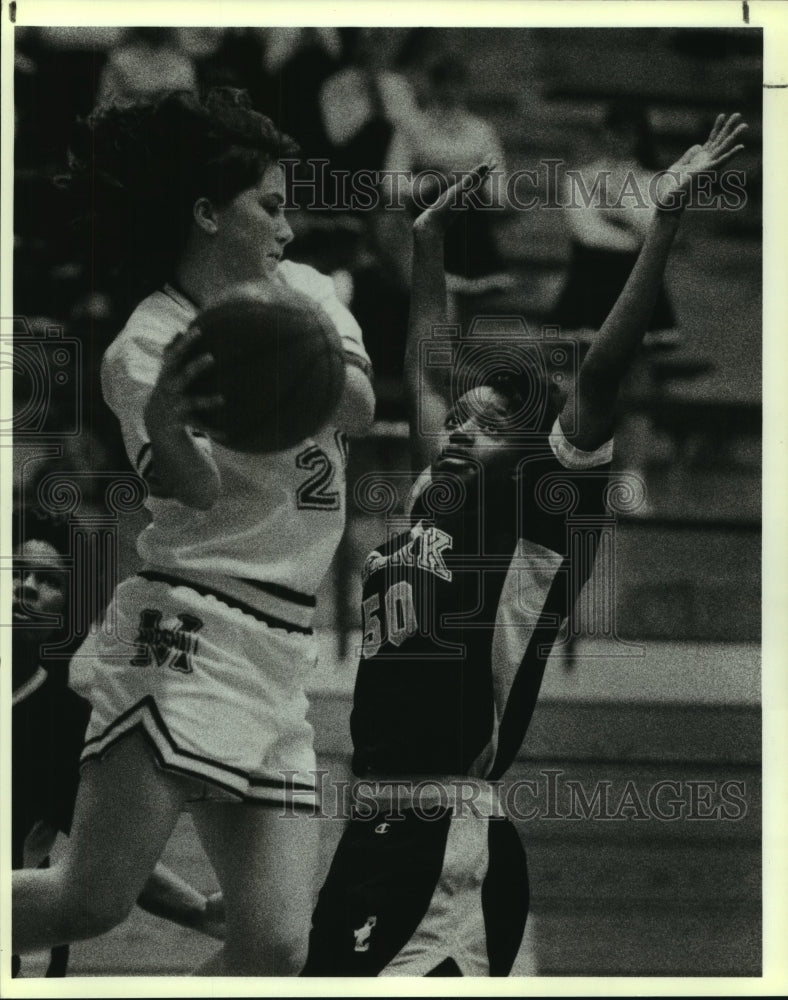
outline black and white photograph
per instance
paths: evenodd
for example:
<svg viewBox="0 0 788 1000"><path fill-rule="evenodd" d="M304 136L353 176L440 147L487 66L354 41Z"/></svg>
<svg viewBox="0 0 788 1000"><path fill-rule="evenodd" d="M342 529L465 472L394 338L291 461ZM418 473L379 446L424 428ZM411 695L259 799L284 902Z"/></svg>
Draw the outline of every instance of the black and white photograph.
<svg viewBox="0 0 788 1000"><path fill-rule="evenodd" d="M344 4L77 4L3 3L0 375L2 706L0 991L4 996L65 995L61 979L110 982L101 995L160 995L146 979L180 996L420 992L462 996L469 976L486 993L783 994L788 975L779 942L785 922L785 581L780 578L782 369L774 344L785 332L783 132L786 122L788 10L768 3L440 5Z"/></svg>

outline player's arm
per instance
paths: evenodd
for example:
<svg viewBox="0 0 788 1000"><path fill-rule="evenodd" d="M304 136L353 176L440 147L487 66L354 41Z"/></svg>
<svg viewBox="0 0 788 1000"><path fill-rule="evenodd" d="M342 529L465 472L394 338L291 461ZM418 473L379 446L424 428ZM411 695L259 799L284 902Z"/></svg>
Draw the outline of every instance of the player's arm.
<svg viewBox="0 0 788 1000"><path fill-rule="evenodd" d="M214 363L210 354L194 355L193 348L199 337L199 329L191 328L187 333L178 336L165 348L162 366L144 409L144 420L150 442L150 461L148 479L153 495L177 500L187 506L198 509L210 509L218 497L221 486L220 476L206 439L195 436L194 430L199 428L200 415L223 405L221 396L200 397L188 395L189 384Z"/></svg>
<svg viewBox="0 0 788 1000"><path fill-rule="evenodd" d="M363 363L357 355L346 354L345 377L345 385L335 414L334 421L337 427L354 437L360 437L367 433L373 421L375 408L375 396L371 381L371 368Z"/></svg>
<svg viewBox="0 0 788 1000"><path fill-rule="evenodd" d="M423 356L422 343L436 343L434 328L446 323L447 313L446 280L444 269L444 238L456 211L467 206L467 196L484 181L491 168L489 164L483 164L469 173L440 196L435 203L420 214L413 224L413 245L410 307L404 366L404 383L408 413L413 468L418 471L430 464L439 447L438 435L443 428L451 405L450 390L451 364L433 367L422 363ZM454 342L446 340L447 351L451 351Z"/></svg>
<svg viewBox="0 0 788 1000"><path fill-rule="evenodd" d="M689 192L700 174L717 169L744 148L737 142L747 127L737 113L729 117L719 115L706 142L690 148L666 175L659 191L659 204L652 217L637 261L624 288L588 352L579 371L577 383L577 425L571 432L571 400L559 417L568 442L583 451L593 452L611 437L619 389L642 343L661 283L665 266Z"/></svg>
<svg viewBox="0 0 788 1000"><path fill-rule="evenodd" d="M367 433L373 421L375 408L375 397L372 382L372 366L363 342L362 331L352 314L339 299L332 279L302 265L302 270L309 275L309 284L304 290L317 300L336 328L341 338L345 357L345 385L333 421L336 427L354 437L360 437Z"/></svg>
<svg viewBox="0 0 788 1000"><path fill-rule="evenodd" d="M155 915L222 940L224 936L224 906L221 894L215 893L207 897L159 862L156 866L137 901L141 908Z"/></svg>

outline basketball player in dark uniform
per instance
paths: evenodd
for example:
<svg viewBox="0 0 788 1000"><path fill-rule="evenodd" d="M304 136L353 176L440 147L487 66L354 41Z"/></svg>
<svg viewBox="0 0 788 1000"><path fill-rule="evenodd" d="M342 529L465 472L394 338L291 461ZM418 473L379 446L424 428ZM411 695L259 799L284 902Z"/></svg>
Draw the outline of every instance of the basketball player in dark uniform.
<svg viewBox="0 0 788 1000"><path fill-rule="evenodd" d="M530 721L548 655L591 572L607 516L613 425L619 387L642 341L686 198L698 173L716 169L743 147L736 145L745 128L739 116L719 116L705 145L692 147L665 177L643 247L629 280L580 367L574 388L563 402L555 398L537 358L524 349L519 362L509 346L447 383L426 360L435 344L462 366L462 343L440 335L444 314L443 238L454 207L463 207L490 169L480 166L415 221L411 317L405 363L414 469L421 472L411 492L404 522L391 522L391 537L369 556L363 573L363 643L351 719L355 797L353 814L337 850L316 907L305 975L509 975L521 942L528 906L527 862L516 831L501 810L495 784L513 763Z"/></svg>

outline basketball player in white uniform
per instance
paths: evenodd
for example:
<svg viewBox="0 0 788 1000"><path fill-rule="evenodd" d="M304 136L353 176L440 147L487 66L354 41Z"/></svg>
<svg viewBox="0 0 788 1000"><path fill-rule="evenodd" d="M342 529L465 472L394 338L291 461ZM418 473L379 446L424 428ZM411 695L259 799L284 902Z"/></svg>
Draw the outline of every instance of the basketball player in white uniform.
<svg viewBox="0 0 788 1000"><path fill-rule="evenodd" d="M182 809L189 803L198 832L219 880L227 907L224 949L202 971L209 975L293 975L304 965L317 847L317 825L307 817L314 805L312 731L307 723L304 684L316 659L310 629L316 590L339 543L345 517L345 432L363 432L375 407L359 326L335 298L330 281L310 268L281 261L293 234L284 215L284 175L277 162L293 145L235 91L210 94L205 103L177 94L152 107L108 112L87 126L84 160L73 169L72 189L84 193L97 233L114 214L126 228L107 227L107 246L128 251L122 263L148 292L106 355L101 374L106 397L119 419L130 460L149 484L152 521L139 540L143 571L118 586L104 626L73 658L72 685L93 703L69 845L63 860L47 871L16 872L13 884L13 946L16 953L101 933L125 918L158 859ZM212 359L185 360L196 332L184 333L197 313L238 282L290 285L318 301L337 325L346 349L346 383L334 424L287 452L264 456L236 454L199 431L200 414L218 400L189 397L188 386Z"/></svg>

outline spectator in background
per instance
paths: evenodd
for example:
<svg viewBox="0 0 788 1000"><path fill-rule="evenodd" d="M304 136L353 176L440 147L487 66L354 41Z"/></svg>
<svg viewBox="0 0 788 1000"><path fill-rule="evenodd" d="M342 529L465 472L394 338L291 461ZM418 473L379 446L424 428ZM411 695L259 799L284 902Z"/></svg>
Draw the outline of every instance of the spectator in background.
<svg viewBox="0 0 788 1000"><path fill-rule="evenodd" d="M12 608L12 868L46 867L58 834L69 834L79 778L79 762L91 705L68 687L68 666L61 656L55 659L47 655L47 646L68 638L74 609L69 605L73 595L67 564L71 543L71 527L68 519L49 516L34 508L14 516L14 574ZM218 892L208 897L190 886L162 864L158 864L139 898L139 905L153 914L222 939L223 935L223 902ZM52 947L47 978L65 977L69 954L68 944ZM13 955L12 976L20 975L21 960Z"/></svg>
<svg viewBox="0 0 788 1000"><path fill-rule="evenodd" d="M418 113L413 87L407 76L390 68L389 64L394 54L390 34L367 28L343 29L342 36L348 62L324 81L319 94L319 105L326 134L332 146L332 168L337 169L379 171L384 165L394 129L398 123L406 123Z"/></svg>
<svg viewBox="0 0 788 1000"><path fill-rule="evenodd" d="M614 208L599 207L596 198L586 207L576 185L573 193L570 177L565 177L562 204L572 204L563 213L572 238L572 255L567 281L549 321L568 329L599 329L623 288L636 260L649 225L651 205L639 205L635 196L624 193L634 189L633 185L647 197L649 183L658 166L646 111L640 103L618 102L610 106L597 137L598 155L579 169L587 192L591 192L602 171L607 173L608 201L613 204L624 191L621 203ZM675 326L674 314L663 284L659 290L648 331L669 330Z"/></svg>
<svg viewBox="0 0 788 1000"><path fill-rule="evenodd" d="M122 40L124 29L115 27L49 26L36 27L17 25L14 31L16 65L14 98L19 126L15 137L14 160L16 168L25 167L40 171L61 163L69 142L74 117L88 115L94 106L97 82L107 58L108 51Z"/></svg>
<svg viewBox="0 0 788 1000"><path fill-rule="evenodd" d="M262 71L265 77L260 110L276 121L285 133L298 136L302 159L306 159L328 155L329 146L318 105L318 96L322 83L339 66L342 55L342 45L339 30L331 27L279 27L265 29Z"/></svg>
<svg viewBox="0 0 788 1000"><path fill-rule="evenodd" d="M416 92L418 105L402 111L397 119L385 166L390 171L409 171L414 175L426 170L436 171L444 176L444 190L457 174L469 171L486 156L493 160L498 171L505 170L503 149L496 131L487 121L470 111L465 101L466 73L461 61L445 55L432 62L424 75L416 75ZM493 225L498 216L495 211L471 209L464 215L447 241L444 260L450 291L473 293L488 291L509 284L500 272L501 266L494 238ZM419 193L421 206L414 206L414 214L439 192L424 187ZM483 204L495 204L487 187L479 193Z"/></svg>
<svg viewBox="0 0 788 1000"><path fill-rule="evenodd" d="M101 74L97 96L97 110L112 107L122 108L151 101L173 90L197 92L197 77L193 59L180 48L174 29L139 27L129 29L125 40L111 52Z"/></svg>
<svg viewBox="0 0 788 1000"><path fill-rule="evenodd" d="M406 74L392 67L403 36L394 32L367 28L341 29L345 61L320 87L318 104L330 150L332 171L379 172L383 168L395 127L419 114L413 88ZM357 234L345 264L354 315L368 332L367 346L372 360L378 394L378 416L392 417L389 407L399 398L402 375L402 358L409 303L408 284L403 263L407 258L410 238L407 221L403 224L402 213L383 210L357 212L353 220ZM344 242L334 237L330 250L333 255Z"/></svg>

